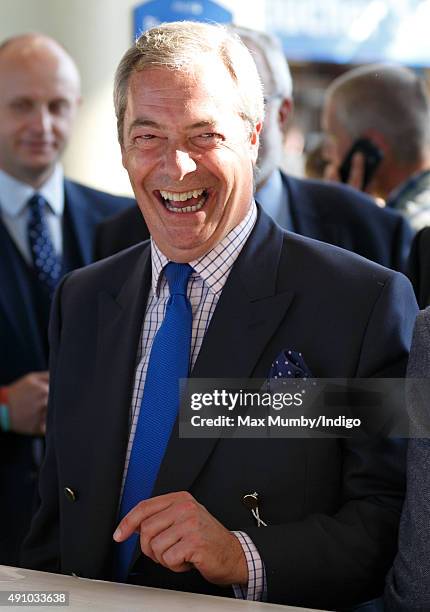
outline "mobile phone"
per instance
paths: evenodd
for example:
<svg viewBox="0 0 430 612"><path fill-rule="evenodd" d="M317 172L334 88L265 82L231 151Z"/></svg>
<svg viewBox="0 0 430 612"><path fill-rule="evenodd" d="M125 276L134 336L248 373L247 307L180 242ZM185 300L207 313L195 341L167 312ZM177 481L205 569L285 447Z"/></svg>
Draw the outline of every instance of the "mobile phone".
<svg viewBox="0 0 430 612"><path fill-rule="evenodd" d="M350 174L352 158L357 153L363 153L365 162L363 180L361 190L366 188L383 158L383 153L372 141L366 138L362 138L355 141L345 157L339 169L339 172L342 182L347 183Z"/></svg>

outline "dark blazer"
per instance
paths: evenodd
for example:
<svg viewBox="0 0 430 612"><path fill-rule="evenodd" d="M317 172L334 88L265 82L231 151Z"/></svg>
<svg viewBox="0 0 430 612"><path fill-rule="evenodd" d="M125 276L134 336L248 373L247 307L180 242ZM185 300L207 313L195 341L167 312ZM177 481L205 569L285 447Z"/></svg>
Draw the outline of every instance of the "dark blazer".
<svg viewBox="0 0 430 612"><path fill-rule="evenodd" d="M376 206L371 198L357 190L335 183L306 180L291 177L282 173L283 187L287 194L294 229L296 233L339 246L392 269L404 271L413 235L412 231L406 219L399 213L390 209L382 209ZM149 238L149 231L138 208L132 208L102 223L97 230L95 245L95 259L98 260Z"/></svg>
<svg viewBox="0 0 430 612"><path fill-rule="evenodd" d="M403 451L391 440L318 439L254 440L180 439L175 425L154 490L154 495L186 489L229 529L242 529L252 537L266 565L269 601L329 609L368 600L382 592L384 578L395 552L397 529L403 495ZM102 579L111 579L112 535L117 522L117 513L128 434L128 424L137 350L151 277L149 242L142 244L67 276L57 292L51 323L52 378L48 425L47 457L41 472L41 504L25 547L23 562L26 567ZM284 349L300 350L314 377L403 376L417 307L410 284L404 276L334 247L283 231L260 210L257 223L233 267L216 308L191 376L198 378L265 378L273 360ZM230 594L231 589L221 589L204 581L196 571L177 575L138 555L135 581L146 585L216 594ZM262 517L270 526L259 530L241 497L252 490L260 493ZM64 493L65 486L76 492L74 503Z"/></svg>
<svg viewBox="0 0 430 612"><path fill-rule="evenodd" d="M408 275L413 285L419 306L422 310L430 304L430 227L426 227L419 231L416 235L412 244L408 265Z"/></svg>
<svg viewBox="0 0 430 612"><path fill-rule="evenodd" d="M48 360L47 333L49 309L49 303L38 287L32 268L26 263L0 219L0 385L6 385L29 372L47 370ZM18 562L18 548L29 528L37 473L37 461L33 455L35 445L31 436L0 432L0 563L13 565ZM133 203L131 199L114 196L65 180L65 206L63 226L64 272L86 265L92 260L95 227L100 221Z"/></svg>
<svg viewBox="0 0 430 612"><path fill-rule="evenodd" d="M416 403L409 406L414 427L418 427L420 436L427 436L409 440L407 493L402 515L399 534L399 549L392 569L388 577L385 595L385 609L389 612L428 612L430 608L430 443L428 435L430 423L429 397L430 375L430 308L419 313L416 324L408 367L408 377L418 379L419 392L413 396ZM427 379L429 383L425 384L422 379ZM425 431L421 428L425 424Z"/></svg>

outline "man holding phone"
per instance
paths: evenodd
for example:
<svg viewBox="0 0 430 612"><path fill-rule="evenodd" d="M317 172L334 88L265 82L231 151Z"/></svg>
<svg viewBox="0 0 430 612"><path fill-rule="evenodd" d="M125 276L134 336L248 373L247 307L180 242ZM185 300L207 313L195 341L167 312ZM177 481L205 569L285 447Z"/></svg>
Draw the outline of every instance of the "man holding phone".
<svg viewBox="0 0 430 612"><path fill-rule="evenodd" d="M327 91L322 116L322 126L328 137L327 154L330 163L325 174L327 178L340 181L367 192L386 203L390 207L398 210L406 216L415 230L430 224L430 101L424 81L413 71L405 67L375 64L354 69L335 79Z"/></svg>

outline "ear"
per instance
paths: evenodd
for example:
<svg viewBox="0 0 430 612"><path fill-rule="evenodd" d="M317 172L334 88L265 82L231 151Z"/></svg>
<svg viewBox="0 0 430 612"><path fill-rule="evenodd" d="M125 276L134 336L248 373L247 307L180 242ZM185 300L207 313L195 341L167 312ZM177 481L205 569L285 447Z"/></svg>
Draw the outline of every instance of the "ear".
<svg viewBox="0 0 430 612"><path fill-rule="evenodd" d="M365 131L362 136L368 139L384 153L384 156L386 156L390 149L390 145L389 144L382 133L376 129L371 128Z"/></svg>
<svg viewBox="0 0 430 612"><path fill-rule="evenodd" d="M278 113L278 120L281 131L285 136L287 129L290 118L293 111L293 102L291 98L282 98L279 108Z"/></svg>
<svg viewBox="0 0 430 612"><path fill-rule="evenodd" d="M122 166L127 170L127 156L125 148L123 144L120 144Z"/></svg>
<svg viewBox="0 0 430 612"><path fill-rule="evenodd" d="M250 139L250 145L253 163L255 164L257 159L258 154L259 142L259 136L261 132L263 126L263 122L259 121L255 126L252 131Z"/></svg>

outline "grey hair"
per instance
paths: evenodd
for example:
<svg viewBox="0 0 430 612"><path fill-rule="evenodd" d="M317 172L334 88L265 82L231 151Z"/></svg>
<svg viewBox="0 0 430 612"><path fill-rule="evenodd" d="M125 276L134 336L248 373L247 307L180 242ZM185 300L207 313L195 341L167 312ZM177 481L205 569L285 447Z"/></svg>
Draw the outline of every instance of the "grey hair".
<svg viewBox="0 0 430 612"><path fill-rule="evenodd" d="M373 64L354 69L335 79L326 91L326 100L332 103L336 117L353 140L362 136L366 130L373 129L382 133L393 150L393 154L399 162L414 163L420 160L423 154L430 145L430 101L425 82L413 71L405 67L385 64Z"/></svg>
<svg viewBox="0 0 430 612"><path fill-rule="evenodd" d="M285 98L292 99L293 93L293 82L289 66L281 42L278 38L271 34L236 25L230 25L230 30L238 35L247 47L249 42L256 48L267 67L273 81L276 91L266 93L270 94L280 94Z"/></svg>
<svg viewBox="0 0 430 612"><path fill-rule="evenodd" d="M115 74L114 91L114 101L119 143L123 142L124 117L127 105L128 86L131 75L148 67L161 67L184 72L192 72L198 62L211 55L219 58L224 64L237 88L240 101L239 115L250 125L250 132L264 118L264 105L262 84L252 57L248 50L237 35L231 33L224 26L196 22L184 21L178 22L163 23L144 32L122 58Z"/></svg>

